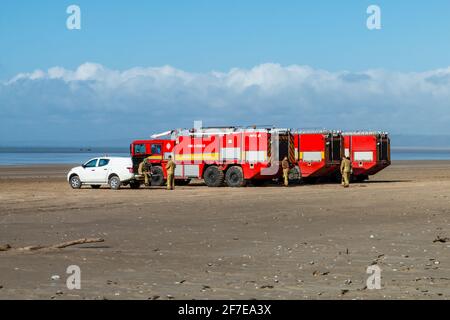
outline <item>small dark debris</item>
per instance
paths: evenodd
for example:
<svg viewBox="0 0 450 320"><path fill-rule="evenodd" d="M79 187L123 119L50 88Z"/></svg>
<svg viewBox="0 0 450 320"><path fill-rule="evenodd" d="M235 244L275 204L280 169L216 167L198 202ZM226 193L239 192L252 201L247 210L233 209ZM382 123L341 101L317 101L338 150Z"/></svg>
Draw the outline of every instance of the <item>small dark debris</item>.
<svg viewBox="0 0 450 320"><path fill-rule="evenodd" d="M6 245L0 245L0 251L7 251L12 248L11 247L9 244L8 244L4 244Z"/></svg>
<svg viewBox="0 0 450 320"><path fill-rule="evenodd" d="M450 238L446 237L442 238L438 235L436 238L436 239L433 240L433 243L439 242L441 243L445 243L450 241Z"/></svg>
<svg viewBox="0 0 450 320"><path fill-rule="evenodd" d="M266 289L272 289L275 287L272 285L263 285L259 288L264 289L268 288Z"/></svg>

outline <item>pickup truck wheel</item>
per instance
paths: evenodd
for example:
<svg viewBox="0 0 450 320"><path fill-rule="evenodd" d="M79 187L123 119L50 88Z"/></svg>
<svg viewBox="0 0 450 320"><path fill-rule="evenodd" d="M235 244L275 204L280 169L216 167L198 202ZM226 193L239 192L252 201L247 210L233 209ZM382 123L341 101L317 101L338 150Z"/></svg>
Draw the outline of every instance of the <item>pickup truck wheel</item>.
<svg viewBox="0 0 450 320"><path fill-rule="evenodd" d="M121 183L121 182L118 176L111 176L108 183L111 189L116 190L120 189Z"/></svg>
<svg viewBox="0 0 450 320"><path fill-rule="evenodd" d="M130 181L130 183L129 184L131 189L139 189L141 185L141 183L137 181Z"/></svg>
<svg viewBox="0 0 450 320"><path fill-rule="evenodd" d="M165 183L164 174L163 170L161 166L154 166L152 170L151 185L154 186L163 186Z"/></svg>
<svg viewBox="0 0 450 320"><path fill-rule="evenodd" d="M245 181L243 173L242 168L238 166L231 166L227 171L225 177L225 181L228 187L241 187L245 186Z"/></svg>
<svg viewBox="0 0 450 320"><path fill-rule="evenodd" d="M98 189L102 186L100 185L91 185L91 188L94 189Z"/></svg>
<svg viewBox="0 0 450 320"><path fill-rule="evenodd" d="M216 166L209 166L205 171L203 176L205 183L208 187L219 187L223 185L224 179L224 174L222 170L221 170Z"/></svg>
<svg viewBox="0 0 450 320"><path fill-rule="evenodd" d="M69 182L71 187L74 189L80 189L82 184L81 180L80 180L79 176L75 175L71 177L70 178Z"/></svg>

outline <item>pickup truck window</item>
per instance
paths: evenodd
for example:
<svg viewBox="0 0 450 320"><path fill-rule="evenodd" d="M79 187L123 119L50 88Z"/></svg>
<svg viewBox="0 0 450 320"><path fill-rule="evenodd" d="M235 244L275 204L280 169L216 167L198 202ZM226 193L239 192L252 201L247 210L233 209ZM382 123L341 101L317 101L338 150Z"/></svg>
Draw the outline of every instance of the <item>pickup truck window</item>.
<svg viewBox="0 0 450 320"><path fill-rule="evenodd" d="M97 163L97 159L94 159L90 161L85 164L84 167L91 168L91 167L95 167Z"/></svg>
<svg viewBox="0 0 450 320"><path fill-rule="evenodd" d="M108 165L110 160L108 159L100 159L99 161L99 165L97 166L102 167Z"/></svg>

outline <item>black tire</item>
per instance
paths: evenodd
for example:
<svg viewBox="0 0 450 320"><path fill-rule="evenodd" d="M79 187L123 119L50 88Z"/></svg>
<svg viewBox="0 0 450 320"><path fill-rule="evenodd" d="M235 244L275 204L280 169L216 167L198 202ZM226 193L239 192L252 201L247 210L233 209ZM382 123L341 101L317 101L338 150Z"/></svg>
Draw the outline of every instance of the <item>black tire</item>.
<svg viewBox="0 0 450 320"><path fill-rule="evenodd" d="M129 184L131 189L139 189L141 185L142 184L138 181L137 181L133 180L135 181L130 181L130 183Z"/></svg>
<svg viewBox="0 0 450 320"><path fill-rule="evenodd" d="M164 174L163 170L161 166L153 166L152 170L151 185L154 186L163 186L165 183Z"/></svg>
<svg viewBox="0 0 450 320"><path fill-rule="evenodd" d="M179 186L185 186L189 184L191 180L192 179L188 179L184 180L178 179L179 180L175 180L175 184Z"/></svg>
<svg viewBox="0 0 450 320"><path fill-rule="evenodd" d="M80 189L82 185L82 183L79 177L80 176L74 175L70 177L69 182L70 186L74 189Z"/></svg>
<svg viewBox="0 0 450 320"><path fill-rule="evenodd" d="M121 182L118 176L114 175L110 177L108 183L110 187L112 190L116 190L120 189L121 185Z"/></svg>
<svg viewBox="0 0 450 320"><path fill-rule="evenodd" d="M91 188L94 189L98 189L102 186L100 185L91 185Z"/></svg>
<svg viewBox="0 0 450 320"><path fill-rule="evenodd" d="M228 187L241 187L245 186L246 182L244 178L243 172L241 167L237 166L231 166L227 171L225 177L225 181Z"/></svg>
<svg viewBox="0 0 450 320"><path fill-rule="evenodd" d="M216 166L209 166L205 171L203 175L204 180L206 185L209 187L219 187L223 185L224 179L224 174L222 170L221 170Z"/></svg>

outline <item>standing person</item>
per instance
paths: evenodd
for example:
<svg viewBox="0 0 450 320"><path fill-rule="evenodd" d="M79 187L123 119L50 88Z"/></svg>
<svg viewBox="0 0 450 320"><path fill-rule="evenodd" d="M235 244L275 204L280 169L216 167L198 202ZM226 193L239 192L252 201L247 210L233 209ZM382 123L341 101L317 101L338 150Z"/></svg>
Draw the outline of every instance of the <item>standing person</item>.
<svg viewBox="0 0 450 320"><path fill-rule="evenodd" d="M289 171L290 167L289 162L287 157L284 157L284 159L282 161L283 176L284 180L284 186L287 187L288 187L289 183Z"/></svg>
<svg viewBox="0 0 450 320"><path fill-rule="evenodd" d="M352 165L349 157L345 157L345 155L342 159L340 169L342 177L342 184L345 188L349 187Z"/></svg>
<svg viewBox="0 0 450 320"><path fill-rule="evenodd" d="M174 173L176 165L175 164L172 159L172 157L170 154L168 158L169 159L165 167L167 171L167 190L173 190L174 188Z"/></svg>

